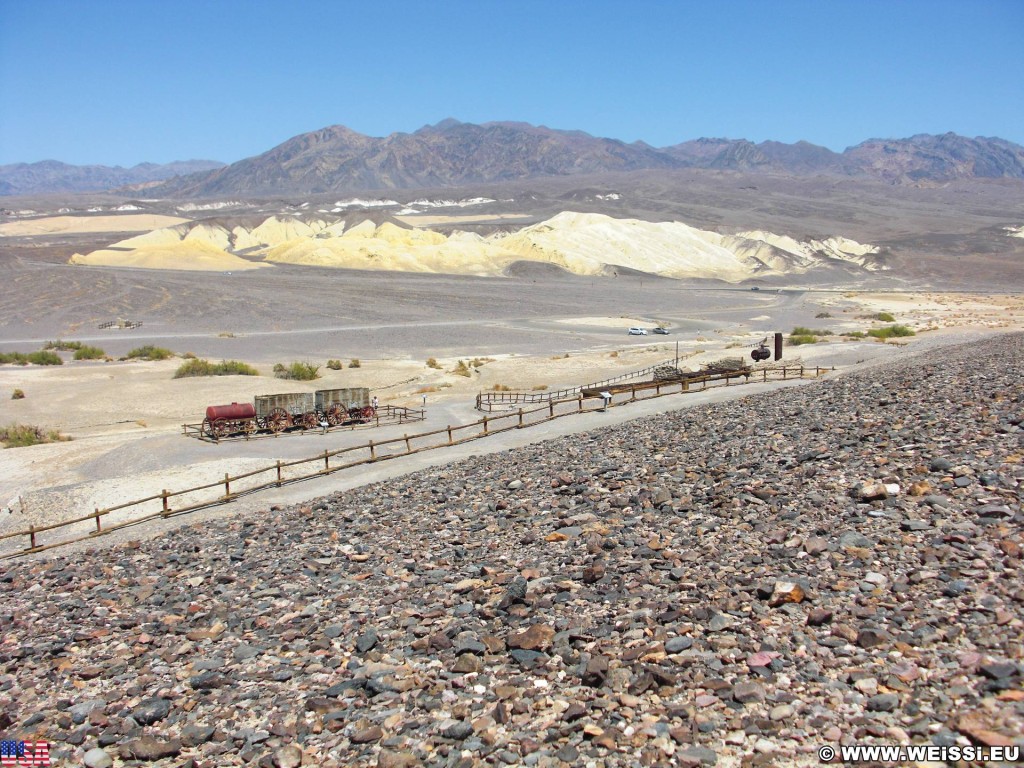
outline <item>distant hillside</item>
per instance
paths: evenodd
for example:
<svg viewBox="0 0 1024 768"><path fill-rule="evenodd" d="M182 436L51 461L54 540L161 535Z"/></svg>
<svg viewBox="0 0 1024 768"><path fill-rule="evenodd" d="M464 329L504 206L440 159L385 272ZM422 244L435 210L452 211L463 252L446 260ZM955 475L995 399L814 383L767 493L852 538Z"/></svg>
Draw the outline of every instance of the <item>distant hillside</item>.
<svg viewBox="0 0 1024 768"><path fill-rule="evenodd" d="M594 137L581 132L560 131L518 123L499 122L476 125L447 120L409 134L397 133L384 138L370 138L339 125L297 136L267 152L209 173L181 179L160 186L158 192L165 195L202 196L229 194L312 194L328 192L448 187L549 176L599 172L682 167L675 159L650 147Z"/></svg>
<svg viewBox="0 0 1024 768"><path fill-rule="evenodd" d="M175 179L155 188L153 193L169 197L201 197L224 195L310 194L393 189L440 188L548 177L637 170L694 168L764 172L794 176L823 175L874 177L893 183L939 182L968 177L993 178L1024 178L1024 147L996 138L966 138L951 134L882 141L874 139L840 153L805 142L791 144L722 139L698 139L658 150L642 142L629 144L576 131L563 131L512 122L469 124L450 119L409 134L399 132L383 138L368 137L338 125L297 136L263 154L209 172Z"/></svg>
<svg viewBox="0 0 1024 768"><path fill-rule="evenodd" d="M226 166L204 160L158 166L144 164L127 169L92 166L78 168L52 162L0 167L0 195L110 189L115 187L146 188L155 196L174 198L235 197L363 192L376 190L437 189L535 179L646 170L710 169L802 177L821 176L872 178L895 184L930 184L968 178L1024 179L1024 147L998 138L968 138L949 133L940 136L917 135L907 139L872 139L839 153L803 141L793 144L702 138L659 149L642 142L627 144L618 140L515 122L471 124L449 119L411 133L395 133L383 138L368 137L342 126L331 126L292 138L262 154Z"/></svg>
<svg viewBox="0 0 1024 768"><path fill-rule="evenodd" d="M0 195L23 195L77 192L104 191L128 185L140 185L164 181L173 177L207 171L222 167L223 163L206 160L178 161L161 165L150 163L142 163L130 168L111 167L99 165L75 166L52 160L33 163L22 163L0 166Z"/></svg>

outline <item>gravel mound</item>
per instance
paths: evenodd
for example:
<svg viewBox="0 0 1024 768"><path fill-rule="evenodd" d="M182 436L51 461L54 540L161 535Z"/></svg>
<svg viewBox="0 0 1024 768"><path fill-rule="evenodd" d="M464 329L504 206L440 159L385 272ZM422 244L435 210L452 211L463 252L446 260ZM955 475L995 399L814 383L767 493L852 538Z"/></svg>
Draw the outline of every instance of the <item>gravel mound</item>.
<svg viewBox="0 0 1024 768"><path fill-rule="evenodd" d="M49 740L54 757L82 765L231 766L719 765L816 763L820 744L1021 744L1024 731L1024 586L1021 566L1024 477L1024 335L1011 335L807 386L669 414L471 460L328 497L304 506L178 529L165 537L74 557L0 565L0 731L8 738Z"/></svg>

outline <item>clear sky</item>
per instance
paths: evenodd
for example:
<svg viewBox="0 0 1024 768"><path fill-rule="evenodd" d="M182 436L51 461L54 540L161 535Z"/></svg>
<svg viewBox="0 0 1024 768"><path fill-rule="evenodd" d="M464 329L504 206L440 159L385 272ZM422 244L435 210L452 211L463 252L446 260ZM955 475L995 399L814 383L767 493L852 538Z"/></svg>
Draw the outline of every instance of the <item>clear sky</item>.
<svg viewBox="0 0 1024 768"><path fill-rule="evenodd" d="M805 140L839 151L866 139L952 131L969 136L998 136L1024 145L1024 0L529 0L307 0L0 0L0 164L55 159L74 164L124 165L200 158L232 162L267 150L293 136L337 123L372 136L412 131L450 116L474 123L509 119L663 147L698 137Z"/></svg>

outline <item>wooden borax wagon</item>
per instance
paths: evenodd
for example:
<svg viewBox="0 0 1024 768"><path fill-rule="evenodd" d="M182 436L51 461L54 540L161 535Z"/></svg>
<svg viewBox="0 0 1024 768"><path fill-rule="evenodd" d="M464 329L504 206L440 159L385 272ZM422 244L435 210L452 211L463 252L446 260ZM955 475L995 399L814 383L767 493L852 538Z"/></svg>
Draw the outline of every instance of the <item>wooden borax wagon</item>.
<svg viewBox="0 0 1024 768"><path fill-rule="evenodd" d="M373 419L376 414L375 409L370 405L369 388L340 388L339 389L319 390L315 393L315 403L316 409L324 418L329 426L335 426L349 422L366 423Z"/></svg>

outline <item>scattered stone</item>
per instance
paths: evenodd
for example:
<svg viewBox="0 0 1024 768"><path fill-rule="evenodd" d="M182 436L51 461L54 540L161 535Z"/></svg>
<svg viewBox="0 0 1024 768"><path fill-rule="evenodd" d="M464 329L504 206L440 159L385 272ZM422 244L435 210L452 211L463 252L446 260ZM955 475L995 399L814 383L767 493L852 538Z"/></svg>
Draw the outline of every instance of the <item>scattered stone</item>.
<svg viewBox="0 0 1024 768"><path fill-rule="evenodd" d="M798 584L791 582L776 582L772 595L769 601L769 606L776 607L788 603L799 603L803 601L805 597L804 591Z"/></svg>
<svg viewBox="0 0 1024 768"><path fill-rule="evenodd" d="M113 760L109 754L104 750L99 748L93 748L85 753L83 760L86 768L110 768L113 764Z"/></svg>
<svg viewBox="0 0 1024 768"><path fill-rule="evenodd" d="M153 698L144 701L138 706L131 711L131 716L135 721L141 725L150 725L164 719L169 714L171 707L171 702L165 699Z"/></svg>
<svg viewBox="0 0 1024 768"><path fill-rule="evenodd" d="M178 755L181 750L181 744L177 739L163 740L150 736L144 736L130 741L123 745L122 750L125 755L130 758L149 762L159 760L166 757L172 757Z"/></svg>

